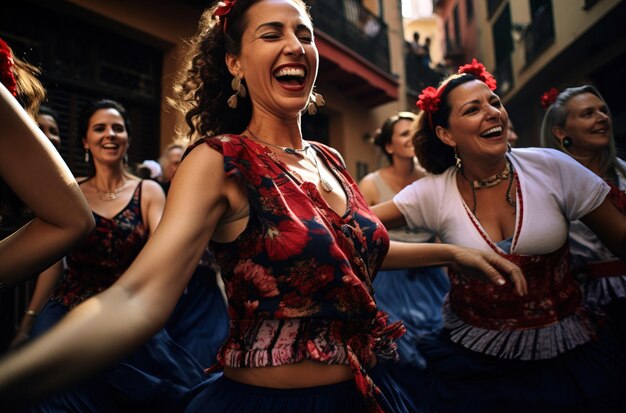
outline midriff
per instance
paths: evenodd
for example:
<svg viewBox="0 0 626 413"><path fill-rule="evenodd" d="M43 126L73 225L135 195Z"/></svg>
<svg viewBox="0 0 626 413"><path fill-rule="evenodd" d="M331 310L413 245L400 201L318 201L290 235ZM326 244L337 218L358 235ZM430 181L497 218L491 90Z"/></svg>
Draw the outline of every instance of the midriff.
<svg viewBox="0 0 626 413"><path fill-rule="evenodd" d="M255 386L262 387L285 389L314 387L338 383L354 379L354 375L351 369L348 365L342 365L334 364L330 365L307 360L298 363L279 366L247 368L234 368L226 366L223 367L225 376L235 381Z"/></svg>

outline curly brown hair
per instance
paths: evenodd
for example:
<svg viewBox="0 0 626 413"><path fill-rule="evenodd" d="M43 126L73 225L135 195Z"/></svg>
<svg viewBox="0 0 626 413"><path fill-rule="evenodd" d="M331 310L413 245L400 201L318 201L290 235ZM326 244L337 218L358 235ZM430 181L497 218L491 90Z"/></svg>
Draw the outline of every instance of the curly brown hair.
<svg viewBox="0 0 626 413"><path fill-rule="evenodd" d="M213 13L218 6L217 1L204 11L200 19L197 33L188 41L187 66L179 75L174 88L174 98L169 102L185 114L185 119L190 129L187 135L191 143L201 137L229 133L241 133L247 126L252 116L252 106L249 98L240 99L236 110L227 106L227 98L234 93L230 85L233 77L226 66L225 57L227 53L236 56L240 56L242 37L248 22L246 13L252 5L263 0L238 0L227 15L227 29ZM307 5L302 0L291 0L296 4L308 13Z"/></svg>

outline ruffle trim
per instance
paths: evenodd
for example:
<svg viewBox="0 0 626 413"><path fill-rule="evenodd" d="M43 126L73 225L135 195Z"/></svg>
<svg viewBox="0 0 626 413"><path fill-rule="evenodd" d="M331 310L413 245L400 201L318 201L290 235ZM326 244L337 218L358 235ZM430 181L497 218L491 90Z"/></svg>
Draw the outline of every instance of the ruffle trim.
<svg viewBox="0 0 626 413"><path fill-rule="evenodd" d="M604 306L616 299L626 298L626 276L616 276L612 277L608 277L590 280L584 287L585 300L586 304L592 307L595 306Z"/></svg>
<svg viewBox="0 0 626 413"><path fill-rule="evenodd" d="M544 327L520 330L491 330L470 325L461 319L452 311L448 302L443 305L444 327L450 331L450 337L451 341L473 351L503 359L528 360L541 360L553 358L567 351L591 341L595 333L588 310L581 308L557 323Z"/></svg>

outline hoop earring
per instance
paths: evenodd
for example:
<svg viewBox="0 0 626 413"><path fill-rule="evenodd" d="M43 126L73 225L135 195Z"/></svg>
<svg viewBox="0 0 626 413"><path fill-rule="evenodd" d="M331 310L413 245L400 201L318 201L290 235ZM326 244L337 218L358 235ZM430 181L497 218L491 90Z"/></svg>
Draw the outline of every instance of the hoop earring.
<svg viewBox="0 0 626 413"><path fill-rule="evenodd" d="M462 162L461 158L458 155L455 146L454 151L455 165L457 169L462 169Z"/></svg>
<svg viewBox="0 0 626 413"><path fill-rule="evenodd" d="M571 138L567 137L565 137L561 142L561 146L564 148L568 148L572 145L572 141Z"/></svg>
<svg viewBox="0 0 626 413"><path fill-rule="evenodd" d="M84 160L86 164L89 164L90 162L90 153L89 149L85 149L84 152Z"/></svg>
<svg viewBox="0 0 626 413"><path fill-rule="evenodd" d="M318 93L312 92L309 98L309 102L307 105L306 109L308 114L312 116L316 114L317 112L318 107L321 107L325 105L325 101L322 95Z"/></svg>
<svg viewBox="0 0 626 413"><path fill-rule="evenodd" d="M236 109L238 104L238 96L244 99L247 95L247 91L243 83L241 78L234 77L231 82L231 88L235 93L228 98L227 102L228 106L232 109Z"/></svg>

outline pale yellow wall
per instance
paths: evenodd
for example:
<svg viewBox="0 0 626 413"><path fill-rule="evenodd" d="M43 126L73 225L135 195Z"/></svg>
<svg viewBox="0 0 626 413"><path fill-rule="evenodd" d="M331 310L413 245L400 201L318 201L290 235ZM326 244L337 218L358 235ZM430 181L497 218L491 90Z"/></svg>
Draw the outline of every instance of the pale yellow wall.
<svg viewBox="0 0 626 413"><path fill-rule="evenodd" d="M412 110L411 103L407 102L405 82L403 49L404 33L402 22L401 9L397 1L384 0L383 4L384 8L383 15L388 27L390 54L391 72L398 78L399 86L398 100L370 109L366 108L356 101L344 98L340 90L323 90L327 103L327 109L330 114L330 126L331 146L339 150L347 164L349 172L356 178L356 161L368 163L369 171L377 169L383 162L378 150L372 144L369 139L386 118L401 110ZM365 0L363 4L376 14L378 0Z"/></svg>
<svg viewBox="0 0 626 413"><path fill-rule="evenodd" d="M171 94L174 75L180 68L180 62L182 61L184 44L183 39L190 37L195 33L200 14L198 10L185 6L180 3L170 3L166 1L135 0L131 1L121 0L109 0L105 2L98 0L67 0L69 2L147 34L157 40L164 54L161 85L162 95L160 129L161 133L160 140L162 148L170 142L178 125L179 129L184 123L180 114L169 107L164 99Z"/></svg>
<svg viewBox="0 0 626 413"><path fill-rule="evenodd" d="M443 61L445 49L445 36L443 30L443 23L438 15L434 15L430 17L425 17L413 20L404 19L404 39L408 41L412 41L414 32L417 31L420 35L420 42L423 43L426 37L431 37L431 45L430 50L432 66L434 67L436 64Z"/></svg>
<svg viewBox="0 0 626 413"><path fill-rule="evenodd" d="M581 5L573 6L572 0L553 0L553 10L555 29L555 43L551 45L527 67L525 59L523 42L517 43L512 57L513 71L515 85L510 95L515 95L528 81L534 77L562 51L573 43L597 21L612 10L621 0L604 0L599 2L587 11L583 10ZM526 2L512 2L511 13L513 22L520 23L528 23L530 19L530 11ZM591 62L581 61L579 66L571 68L572 73L577 72L584 73L586 63L595 66L601 63L602 53L594 57L595 61ZM610 53L610 47L622 47L612 44L608 38L605 51Z"/></svg>

